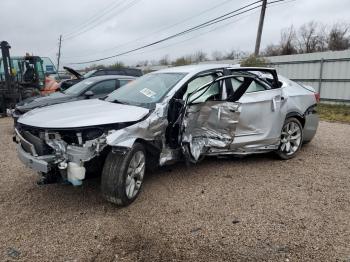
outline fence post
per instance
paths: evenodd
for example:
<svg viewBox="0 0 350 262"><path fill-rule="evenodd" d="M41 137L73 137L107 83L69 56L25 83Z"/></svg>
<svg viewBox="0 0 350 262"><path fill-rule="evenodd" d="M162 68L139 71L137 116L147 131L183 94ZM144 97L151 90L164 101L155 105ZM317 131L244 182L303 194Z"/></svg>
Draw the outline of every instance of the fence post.
<svg viewBox="0 0 350 262"><path fill-rule="evenodd" d="M319 79L318 88L318 92L321 100L321 94L322 84L323 68L324 63L324 59L323 57L320 61L320 66Z"/></svg>

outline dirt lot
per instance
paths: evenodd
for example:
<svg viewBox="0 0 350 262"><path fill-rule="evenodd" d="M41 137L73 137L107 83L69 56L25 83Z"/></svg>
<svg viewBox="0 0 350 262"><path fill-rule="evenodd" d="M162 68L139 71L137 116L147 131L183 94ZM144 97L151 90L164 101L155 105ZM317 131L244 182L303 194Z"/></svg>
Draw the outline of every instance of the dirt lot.
<svg viewBox="0 0 350 262"><path fill-rule="evenodd" d="M350 125L322 122L316 137L295 159L288 161L275 160L272 155L253 156L241 159L207 159L197 165L188 168L181 164L148 175L141 196L128 208L117 208L101 199L98 180L91 180L78 189L68 185L52 185L40 187L35 184L37 177L35 173L25 167L17 160L14 145L11 141L11 119L0 119L0 261L165 261L238 261L350 261Z"/></svg>

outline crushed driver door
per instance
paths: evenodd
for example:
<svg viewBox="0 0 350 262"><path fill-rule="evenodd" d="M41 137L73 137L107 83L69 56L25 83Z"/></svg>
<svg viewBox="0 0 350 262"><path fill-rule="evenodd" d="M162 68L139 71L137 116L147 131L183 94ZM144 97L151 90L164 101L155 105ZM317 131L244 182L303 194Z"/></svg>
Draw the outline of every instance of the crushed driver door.
<svg viewBox="0 0 350 262"><path fill-rule="evenodd" d="M231 78L238 76L232 75L220 77L189 94L186 100L182 116L181 129L181 143L184 154L187 160L191 162L197 162L202 155L209 154L218 154L229 151L235 136L236 127L238 123L240 112L240 105L237 101L244 92L247 85L244 81L234 94L230 94L226 91L231 83Z"/></svg>

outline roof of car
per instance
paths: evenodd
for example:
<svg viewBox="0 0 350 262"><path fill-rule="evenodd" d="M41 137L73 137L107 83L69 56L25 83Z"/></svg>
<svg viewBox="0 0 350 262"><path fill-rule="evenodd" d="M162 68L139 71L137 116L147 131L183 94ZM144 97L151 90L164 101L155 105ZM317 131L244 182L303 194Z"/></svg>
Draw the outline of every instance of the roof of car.
<svg viewBox="0 0 350 262"><path fill-rule="evenodd" d="M96 69L96 71L116 71L129 70L133 70L142 71L141 69L135 68L98 68L100 69Z"/></svg>
<svg viewBox="0 0 350 262"><path fill-rule="evenodd" d="M136 77L124 75L104 75L100 76L95 76L84 79L85 80L99 81L100 80L117 79L136 79Z"/></svg>
<svg viewBox="0 0 350 262"><path fill-rule="evenodd" d="M156 72L169 73L195 73L208 70L219 68L231 67L235 66L231 64L197 64L193 65L190 65L174 67L163 69Z"/></svg>

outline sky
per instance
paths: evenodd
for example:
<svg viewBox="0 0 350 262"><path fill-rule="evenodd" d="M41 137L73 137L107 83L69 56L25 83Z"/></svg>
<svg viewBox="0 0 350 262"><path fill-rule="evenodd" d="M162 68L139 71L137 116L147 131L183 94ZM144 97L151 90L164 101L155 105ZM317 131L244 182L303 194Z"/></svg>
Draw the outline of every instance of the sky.
<svg viewBox="0 0 350 262"><path fill-rule="evenodd" d="M88 61L109 56L130 50L158 40L187 29L253 2L253 0L78 0L1 0L0 35L0 41L5 40L11 44L11 55L23 55L28 52L41 56L48 56L56 63L59 36L63 35L61 65L69 65L76 68L81 68L90 64L77 65L71 63ZM151 47L115 58L99 62L99 64L109 64L120 61L128 65L135 65L144 60L158 60L167 54L172 59L201 50L209 55L216 50L224 53L233 49L252 53L254 48L260 10L256 9L218 24ZM261 44L262 49L269 44L275 44L279 42L281 29L286 28L292 25L296 28L312 20L328 25L341 21L350 23L350 0L285 0L284 2L269 5L266 14Z"/></svg>

